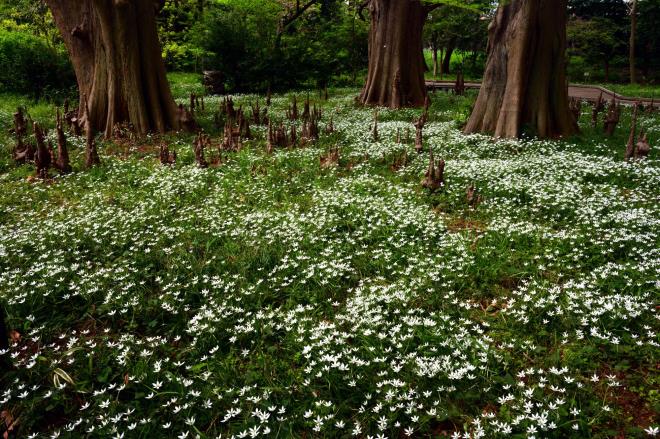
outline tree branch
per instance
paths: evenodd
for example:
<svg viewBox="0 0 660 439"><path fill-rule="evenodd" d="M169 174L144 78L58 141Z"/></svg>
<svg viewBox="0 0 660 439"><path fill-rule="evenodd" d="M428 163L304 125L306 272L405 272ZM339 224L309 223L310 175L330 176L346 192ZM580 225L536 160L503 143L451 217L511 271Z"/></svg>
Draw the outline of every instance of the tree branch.
<svg viewBox="0 0 660 439"><path fill-rule="evenodd" d="M436 3L437 4L426 4L424 7L424 11L427 15L434 10L444 5L440 4Z"/></svg>
<svg viewBox="0 0 660 439"><path fill-rule="evenodd" d="M294 22L304 14L311 6L315 4L319 0L311 0L301 7L298 1L296 3L296 7L295 11L289 13L282 18L278 31L278 35L284 32L286 28Z"/></svg>
<svg viewBox="0 0 660 439"><path fill-rule="evenodd" d="M371 2L371 0L365 0L359 7L357 11L358 16L362 21L366 21L365 17L363 15L363 11L368 7Z"/></svg>

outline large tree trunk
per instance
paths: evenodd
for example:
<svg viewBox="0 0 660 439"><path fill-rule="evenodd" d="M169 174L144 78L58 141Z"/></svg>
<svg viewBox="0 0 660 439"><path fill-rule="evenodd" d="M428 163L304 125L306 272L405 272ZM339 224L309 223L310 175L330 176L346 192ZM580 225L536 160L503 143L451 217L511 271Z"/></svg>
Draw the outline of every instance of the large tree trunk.
<svg viewBox="0 0 660 439"><path fill-rule="evenodd" d="M483 84L471 116L465 129L466 133L488 133L500 137L518 138L525 129L542 138L567 137L577 132L578 128L569 109L568 87L565 60L567 7L567 0L509 0L500 6L494 19L489 28L489 54Z"/></svg>
<svg viewBox="0 0 660 439"><path fill-rule="evenodd" d="M371 0L369 6L371 17L371 24L369 40L369 70L367 80L360 97L362 103L393 108L410 107L420 107L424 105L426 91L424 75L425 65L423 57L422 29L427 15L427 10L419 0Z"/></svg>
<svg viewBox="0 0 660 439"><path fill-rule="evenodd" d="M177 109L168 84L157 33L155 0L46 0L67 47L76 75L82 102L88 102L91 126L96 131L104 132L107 137L111 136L115 124L130 123L138 133L161 132L179 128ZM82 110L79 117L84 118Z"/></svg>

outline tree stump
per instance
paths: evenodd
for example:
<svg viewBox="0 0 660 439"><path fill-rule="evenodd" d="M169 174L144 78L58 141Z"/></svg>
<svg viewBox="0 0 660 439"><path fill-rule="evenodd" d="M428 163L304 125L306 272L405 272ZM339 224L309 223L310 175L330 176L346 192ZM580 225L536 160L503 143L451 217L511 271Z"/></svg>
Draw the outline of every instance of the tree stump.
<svg viewBox="0 0 660 439"><path fill-rule="evenodd" d="M636 142L635 143L636 131L637 119L638 107L635 103L633 110L630 133L625 153L625 160L628 161L632 158L636 156L635 150Z"/></svg>
<svg viewBox="0 0 660 439"><path fill-rule="evenodd" d="M430 154L429 165L425 174L425 177L422 181L422 187L426 188L432 194L444 186L445 182L444 179L445 161L441 159L436 165L436 163L433 155L433 151L430 150Z"/></svg>
<svg viewBox="0 0 660 439"><path fill-rule="evenodd" d="M23 112L23 109L19 107L13 116L14 120L14 132L16 139L16 144L13 153L13 158L17 163L22 164L34 160L34 156L35 152L31 144L25 142L25 136L27 135L28 125Z"/></svg>
<svg viewBox="0 0 660 439"><path fill-rule="evenodd" d="M605 106L605 102L603 99L603 95L602 91L599 95L599 97L595 103L594 103L592 111L592 126L595 130L596 129L598 124L599 113L604 110Z"/></svg>
<svg viewBox="0 0 660 439"><path fill-rule="evenodd" d="M56 118L56 126L58 149L58 155L55 167L63 174L69 174L72 170L68 152L67 141L63 126L64 124L64 118L58 107Z"/></svg>
<svg viewBox="0 0 660 439"><path fill-rule="evenodd" d="M578 98L571 98L569 104L569 108L573 118L574 119L576 123L578 123L580 119L582 110L582 101Z"/></svg>
<svg viewBox="0 0 660 439"><path fill-rule="evenodd" d="M36 173L39 178L44 179L48 178L48 171L52 163L52 157L51 153L46 145L45 139L45 135L38 123L34 121L33 126L37 147L35 158Z"/></svg>
<svg viewBox="0 0 660 439"><path fill-rule="evenodd" d="M650 150L650 144L648 140L648 134L643 132L642 132L638 141L636 145L636 149L635 158L645 158L649 156Z"/></svg>
<svg viewBox="0 0 660 439"><path fill-rule="evenodd" d="M220 71L203 71L203 84L211 95L221 95L225 94L224 74Z"/></svg>
<svg viewBox="0 0 660 439"><path fill-rule="evenodd" d="M170 152L168 145L163 142L160 147L159 159L162 165L171 165L175 164L177 160L177 156L176 151Z"/></svg>
<svg viewBox="0 0 660 439"><path fill-rule="evenodd" d="M208 163L205 158L204 153L205 148L209 140L207 136L203 132L199 132L197 135L193 145L193 149L195 157L195 160L198 166L203 169L209 167Z"/></svg>
<svg viewBox="0 0 660 439"><path fill-rule="evenodd" d="M613 98L609 106L608 113L604 122L604 131L607 136L610 137L613 135L616 128L620 120L621 113L621 109L620 104L617 104L614 98Z"/></svg>
<svg viewBox="0 0 660 439"><path fill-rule="evenodd" d="M415 149L418 154L423 152L423 129L426 123L425 115L422 115L414 124L416 131L415 145Z"/></svg>

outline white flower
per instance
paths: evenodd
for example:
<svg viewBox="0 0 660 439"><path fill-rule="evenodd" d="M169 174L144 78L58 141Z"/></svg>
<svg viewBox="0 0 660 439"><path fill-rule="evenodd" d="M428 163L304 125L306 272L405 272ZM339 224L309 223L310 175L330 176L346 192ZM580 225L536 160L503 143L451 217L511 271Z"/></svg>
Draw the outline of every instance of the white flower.
<svg viewBox="0 0 660 439"><path fill-rule="evenodd" d="M644 430L649 436L655 437L659 432L660 434L660 427L656 426L651 426Z"/></svg>

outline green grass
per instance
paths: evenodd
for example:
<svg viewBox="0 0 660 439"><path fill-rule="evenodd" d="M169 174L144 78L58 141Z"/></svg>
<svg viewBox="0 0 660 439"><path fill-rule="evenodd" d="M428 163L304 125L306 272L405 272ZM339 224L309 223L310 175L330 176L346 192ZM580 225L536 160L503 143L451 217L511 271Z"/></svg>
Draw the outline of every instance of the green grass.
<svg viewBox="0 0 660 439"><path fill-rule="evenodd" d="M251 126L255 137L237 152L206 151L211 168L199 169L193 164L192 135L173 135L131 143L101 142L102 167L84 171L82 139L71 139L74 174L34 182L32 165L16 166L8 158L13 139L3 129L0 140L0 302L21 339L9 349L15 369L1 371L0 409L19 419L15 434L139 438L240 436L345 438L352 437L433 437L460 432L487 437L526 437L535 429L545 437L637 437L659 422L657 306L660 165L656 147L648 160L631 163L622 161L631 113L625 109L621 126L611 139L590 126L590 109L585 106L580 123L583 134L567 141L500 140L460 134L474 98L435 94L425 132L425 152L415 154L413 122L420 110L380 110L379 141L371 139L373 110L354 105L355 89L333 89L330 100L312 102L323 109L322 131L331 116L338 131L310 144L265 153L266 126ZM446 162L446 187L431 195L420 186L429 160L429 148ZM210 97L198 118L217 145L220 131L213 123L221 97ZM196 76L170 75L176 97L183 101L191 90L200 91ZM282 122L293 95L276 95L268 112L275 123ZM49 104L27 103L33 118L47 125L54 111ZM160 166L157 146L164 142L179 155L175 166ZM660 135L659 115L639 116L655 146ZM19 97L3 97L0 123L7 127ZM473 183L485 201L474 209L466 204L466 188ZM339 164L323 168L321 158L333 147L339 147ZM263 96L241 95L235 101L244 108ZM406 166L392 166L406 152ZM398 130L404 143L394 142Z"/></svg>
<svg viewBox="0 0 660 439"><path fill-rule="evenodd" d="M448 74L443 74L442 77L433 77L433 66L432 51L428 50L423 51L426 64L429 68L429 71L425 73L426 80L441 80L454 81L456 78L456 74L454 66L464 63L470 63L470 55L459 51L455 51L452 53L451 64L451 72ZM482 77L473 75L468 72L464 72L466 81L480 81ZM440 51L438 55L440 59Z"/></svg>
<svg viewBox="0 0 660 439"><path fill-rule="evenodd" d="M595 84L625 96L632 97L654 98L660 101L660 86L658 85L625 84L607 83L600 84Z"/></svg>
<svg viewBox="0 0 660 439"><path fill-rule="evenodd" d="M184 99L189 98L190 94L193 93L200 95L205 94L205 88L201 85L202 75L195 73L171 72L168 75L168 80L170 81L172 92L176 100L177 99Z"/></svg>

